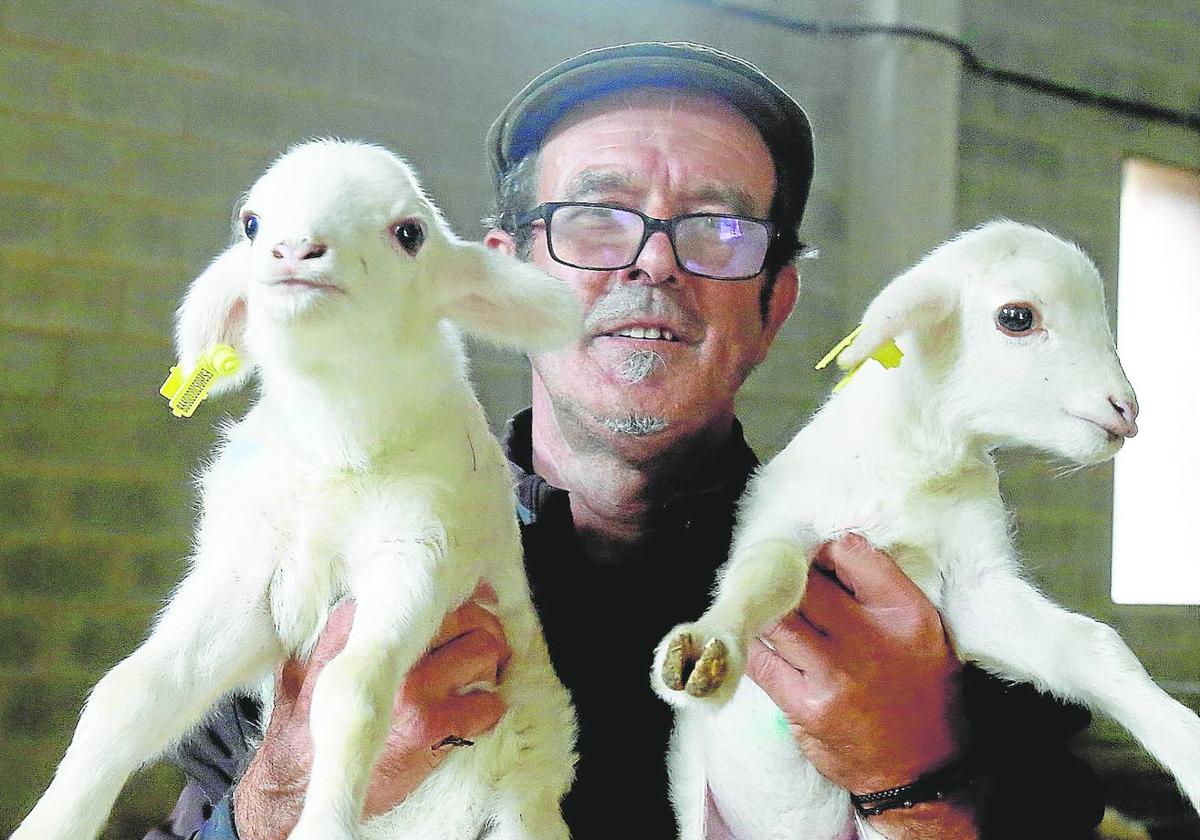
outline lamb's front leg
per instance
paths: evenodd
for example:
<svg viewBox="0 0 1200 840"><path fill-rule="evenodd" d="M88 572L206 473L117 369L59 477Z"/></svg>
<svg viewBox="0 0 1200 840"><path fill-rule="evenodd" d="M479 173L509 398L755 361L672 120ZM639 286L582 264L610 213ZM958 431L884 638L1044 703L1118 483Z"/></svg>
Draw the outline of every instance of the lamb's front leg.
<svg viewBox="0 0 1200 840"><path fill-rule="evenodd" d="M379 530L368 526L356 541L359 550L350 551L351 593L357 603L353 625L344 649L322 670L313 693L309 723L313 742L313 760L304 806L290 840L353 840L360 836L359 823L370 774L384 744L391 721L391 712L397 686L428 645L448 610L468 595L474 581L469 574L455 574L445 559L445 536L435 519L418 526L414 522L404 535L379 539L371 549L363 549L364 537Z"/></svg>
<svg viewBox="0 0 1200 840"><path fill-rule="evenodd" d="M652 678L656 691L668 702L679 707L699 703L719 708L731 697L744 671L746 659L746 647L750 636L796 607L803 596L812 556L818 544L815 534L776 536L764 534L750 542L741 542L720 574L715 601L697 622L676 626L660 643L656 652Z"/></svg>

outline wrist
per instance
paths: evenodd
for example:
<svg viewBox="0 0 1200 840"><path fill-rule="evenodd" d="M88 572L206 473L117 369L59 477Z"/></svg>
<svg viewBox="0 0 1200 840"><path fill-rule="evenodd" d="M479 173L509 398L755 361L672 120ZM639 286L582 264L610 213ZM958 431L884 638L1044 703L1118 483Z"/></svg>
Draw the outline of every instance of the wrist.
<svg viewBox="0 0 1200 840"><path fill-rule="evenodd" d="M889 789L850 795L858 816L890 840L920 840L927 837L943 840L972 840L979 837L980 813L979 805L986 782L978 756L968 753L909 783Z"/></svg>
<svg viewBox="0 0 1200 840"><path fill-rule="evenodd" d="M865 793L851 793L851 799L857 811L864 816L874 816L899 808L911 808L917 804L942 800L966 785L978 775L978 761L970 752L946 762L936 769L922 774L913 781L888 788Z"/></svg>
<svg viewBox="0 0 1200 840"><path fill-rule="evenodd" d="M256 756L232 792L232 821L238 840L284 840L299 819L307 783L306 777L290 773L281 773Z"/></svg>
<svg viewBox="0 0 1200 840"><path fill-rule="evenodd" d="M981 837L980 816L977 798L966 791L960 791L938 800L916 803L910 808L894 809L872 816L860 816L876 833L891 840L977 840Z"/></svg>

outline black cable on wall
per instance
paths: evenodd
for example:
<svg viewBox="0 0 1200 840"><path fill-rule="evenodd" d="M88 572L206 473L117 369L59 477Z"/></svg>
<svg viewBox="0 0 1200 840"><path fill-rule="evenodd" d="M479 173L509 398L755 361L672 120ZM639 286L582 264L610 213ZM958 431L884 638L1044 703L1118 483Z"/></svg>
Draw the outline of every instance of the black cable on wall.
<svg viewBox="0 0 1200 840"><path fill-rule="evenodd" d="M869 35L884 35L902 37L934 44L948 49L958 54L967 72L979 77L1019 86L1088 106L1149 121L1165 123L1200 132L1200 115L1063 84L1022 72L992 66L981 61L968 44L948 35L926 28L900 25L833 23L817 22L794 18L719 0L682 0L687 3L711 9L728 15L779 27L801 34L831 37L851 37Z"/></svg>

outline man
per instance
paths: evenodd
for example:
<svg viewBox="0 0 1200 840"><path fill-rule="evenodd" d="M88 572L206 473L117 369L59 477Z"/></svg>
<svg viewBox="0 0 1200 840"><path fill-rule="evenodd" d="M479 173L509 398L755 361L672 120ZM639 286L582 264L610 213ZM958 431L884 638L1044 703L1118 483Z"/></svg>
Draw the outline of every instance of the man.
<svg viewBox="0 0 1200 840"><path fill-rule="evenodd" d="M745 61L696 45L642 44L587 52L540 75L505 109L488 136L498 191L496 220L486 244L524 256L572 285L585 309L587 334L577 347L532 358L532 409L513 419L506 444L515 473L527 568L556 669L576 700L581 726L577 782L563 806L575 837L673 837L664 761L671 714L649 691L648 666L654 645L673 624L698 617L729 543L736 500L756 464L734 416L734 394L767 350L795 304L799 280L791 260L813 172L808 119L791 98ZM888 837L1085 837L1100 815L1094 779L1061 746L1087 715L959 667L936 611L888 558L852 536L824 548L801 609L767 629L751 651L749 672L779 706L808 757L829 779L860 795L918 783L906 804L864 818ZM299 813L308 761L307 704L319 668L339 649L352 619L352 604L336 611L311 661L283 667L270 727L232 794L226 793L247 749L240 728L254 711L238 700L182 756L194 779L175 816L176 837L203 822L202 838L239 836L244 840L283 837ZM368 796L367 813L376 813L405 798L445 755L447 735L465 739L488 729L503 712L493 694L456 695L455 688L498 675L508 654L502 630L483 606L489 593L483 591L448 618L432 650L411 673L397 696L393 730ZM709 788L709 834L726 833L719 789Z"/></svg>

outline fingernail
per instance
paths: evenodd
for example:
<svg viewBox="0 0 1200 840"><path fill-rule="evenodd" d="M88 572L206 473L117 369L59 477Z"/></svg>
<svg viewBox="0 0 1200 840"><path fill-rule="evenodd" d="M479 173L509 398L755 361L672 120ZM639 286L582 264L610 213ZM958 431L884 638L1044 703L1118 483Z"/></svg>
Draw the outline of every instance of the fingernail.
<svg viewBox="0 0 1200 840"><path fill-rule="evenodd" d="M764 632L756 636L756 639L768 649L773 652L775 652L776 648L774 644L767 636L770 631L764 631Z"/></svg>
<svg viewBox="0 0 1200 840"><path fill-rule="evenodd" d="M843 543L846 548L851 550L860 551L869 548L870 544L863 535L853 532L849 532L843 538Z"/></svg>

